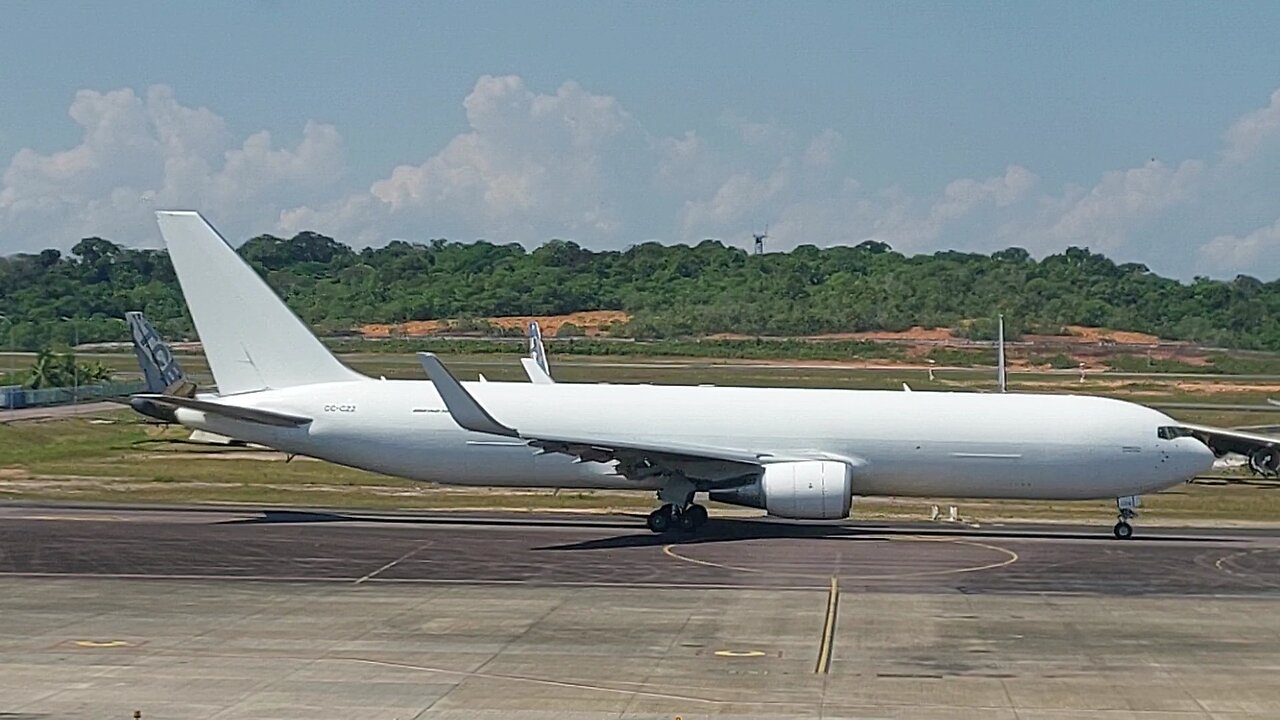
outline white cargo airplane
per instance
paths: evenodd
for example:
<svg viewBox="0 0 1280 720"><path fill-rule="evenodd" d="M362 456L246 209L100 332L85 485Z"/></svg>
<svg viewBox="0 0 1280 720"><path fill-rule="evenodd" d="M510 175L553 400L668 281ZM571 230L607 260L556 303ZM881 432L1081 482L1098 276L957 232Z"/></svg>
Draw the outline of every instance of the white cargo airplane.
<svg viewBox="0 0 1280 720"><path fill-rule="evenodd" d="M719 502L765 509L770 515L799 519L838 519L848 517L854 495L926 496L1060 500L1117 499L1116 538L1130 538L1137 496L1180 484L1213 465L1213 442L1250 440L1230 431L1186 425L1150 408L1113 399L1070 395L540 383L460 383L434 354L419 354L429 381L371 379L341 364L197 212L158 211L158 222L218 387L217 397L185 397L152 392L137 397L169 407L182 425L348 466L424 481L485 486L654 490L663 505L647 517L650 530L695 529L707 519L706 509L693 501L700 492Z"/></svg>

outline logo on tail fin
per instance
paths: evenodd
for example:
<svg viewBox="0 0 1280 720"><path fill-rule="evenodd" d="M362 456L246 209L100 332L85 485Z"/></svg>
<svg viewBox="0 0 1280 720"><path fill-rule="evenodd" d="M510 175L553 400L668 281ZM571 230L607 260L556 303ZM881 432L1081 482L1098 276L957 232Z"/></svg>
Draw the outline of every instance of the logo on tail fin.
<svg viewBox="0 0 1280 720"><path fill-rule="evenodd" d="M535 321L529 323L528 329L529 345L529 355L548 376L550 375L549 366L544 346L540 327L538 323Z"/></svg>
<svg viewBox="0 0 1280 720"><path fill-rule="evenodd" d="M542 339L541 331L537 321L528 323L529 355L520 361L532 383L539 384L550 384L554 383L549 370L549 365Z"/></svg>
<svg viewBox="0 0 1280 720"><path fill-rule="evenodd" d="M155 393L164 393L174 395L191 395L196 387L188 381L181 367L170 349L155 329L145 318L141 312L126 312L126 320L130 328L135 351L149 391Z"/></svg>

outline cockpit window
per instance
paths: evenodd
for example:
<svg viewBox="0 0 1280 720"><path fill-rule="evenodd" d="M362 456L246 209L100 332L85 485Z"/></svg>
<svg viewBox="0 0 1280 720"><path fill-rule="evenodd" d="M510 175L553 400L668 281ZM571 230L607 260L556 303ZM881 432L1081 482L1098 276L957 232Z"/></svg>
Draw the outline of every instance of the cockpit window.
<svg viewBox="0 0 1280 720"><path fill-rule="evenodd" d="M1167 440L1171 440L1180 437L1186 437L1191 435L1190 431L1185 428L1174 426L1162 426L1157 429L1157 434L1160 439Z"/></svg>

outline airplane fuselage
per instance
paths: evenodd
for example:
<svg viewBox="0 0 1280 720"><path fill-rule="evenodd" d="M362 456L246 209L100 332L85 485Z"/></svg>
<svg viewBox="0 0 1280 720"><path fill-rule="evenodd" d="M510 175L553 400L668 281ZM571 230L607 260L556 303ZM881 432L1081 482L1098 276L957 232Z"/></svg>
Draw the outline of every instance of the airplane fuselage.
<svg viewBox="0 0 1280 720"><path fill-rule="evenodd" d="M535 426L545 434L659 443L675 440L699 445L842 460L852 465L855 495L1052 499L1112 498L1153 492L1182 482L1210 467L1213 457L1203 443L1191 438L1161 439L1157 429L1178 424L1158 411L1128 402L1091 396L683 386L493 383L466 383L467 389L497 418L511 427ZM350 466L416 480L463 485L574 488L654 489L660 480L633 481L614 474L611 463L580 462L559 454L539 454L519 439L464 431L456 424L430 381L365 380L319 384L225 396L219 402L261 408L313 418L311 424L296 428L269 427L178 408L177 417L184 425Z"/></svg>

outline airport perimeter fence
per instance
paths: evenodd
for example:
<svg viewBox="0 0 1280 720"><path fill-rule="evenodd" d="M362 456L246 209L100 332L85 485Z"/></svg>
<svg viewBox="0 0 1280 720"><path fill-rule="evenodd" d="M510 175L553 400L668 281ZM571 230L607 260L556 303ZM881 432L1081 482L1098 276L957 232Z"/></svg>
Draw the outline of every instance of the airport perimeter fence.
<svg viewBox="0 0 1280 720"><path fill-rule="evenodd" d="M111 397L123 397L146 390L146 384L142 382L110 382L74 387L28 389L21 386L0 386L0 409L11 409L68 404L98 400Z"/></svg>

